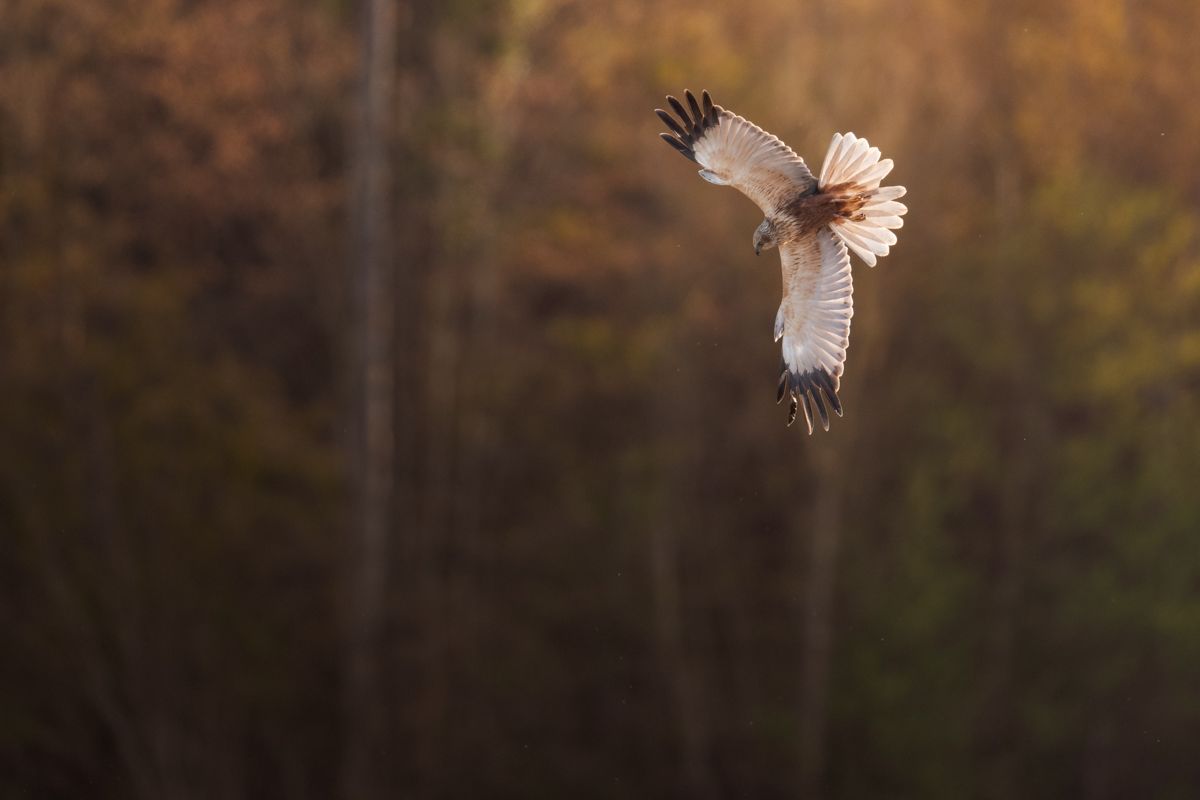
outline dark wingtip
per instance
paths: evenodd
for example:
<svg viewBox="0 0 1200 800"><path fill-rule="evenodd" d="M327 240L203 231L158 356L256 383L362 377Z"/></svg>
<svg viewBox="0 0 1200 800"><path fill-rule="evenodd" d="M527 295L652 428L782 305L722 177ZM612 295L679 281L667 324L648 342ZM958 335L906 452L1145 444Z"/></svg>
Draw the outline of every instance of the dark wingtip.
<svg viewBox="0 0 1200 800"><path fill-rule="evenodd" d="M837 394L836 379L823 368L812 369L802 373L792 372L784 362L781 367L780 384L778 390L777 402L781 401L785 394L791 394L792 406L789 412L789 426L794 420L797 412L798 400L803 403L810 434L814 428L814 418L818 418L824 431L830 430L830 409L839 417L843 416L842 406Z"/></svg>
<svg viewBox="0 0 1200 800"><path fill-rule="evenodd" d="M678 117L678 121L662 109L656 107L655 112L658 116L676 136L679 141L691 148L704 134L707 129L718 124L721 108L712 104L711 98L706 90L703 92L704 104L702 109L695 96L690 90L685 90L685 96L690 112L681 101L671 95L666 96L667 103ZM695 157L690 152L685 154L695 162Z"/></svg>
<svg viewBox="0 0 1200 800"><path fill-rule="evenodd" d="M800 398L802 402L808 433L811 436L814 430L813 419L813 414L808 394L802 394Z"/></svg>
<svg viewBox="0 0 1200 800"><path fill-rule="evenodd" d="M694 162L696 161L693 150L670 134L664 133L659 133L660 137L683 155Z"/></svg>
<svg viewBox="0 0 1200 800"><path fill-rule="evenodd" d="M676 134L683 140L686 141L689 139L689 134L680 126L678 122L665 111L656 107L655 112L664 123Z"/></svg>
<svg viewBox="0 0 1200 800"><path fill-rule="evenodd" d="M695 127L681 102L673 96L669 95L665 98L679 117L685 129L690 129Z"/></svg>
<svg viewBox="0 0 1200 800"><path fill-rule="evenodd" d="M838 389L835 383L835 380L826 370L822 369L814 373L817 381L825 393L829 400L831 408L839 417L843 416L842 406L837 394Z"/></svg>
<svg viewBox="0 0 1200 800"><path fill-rule="evenodd" d="M701 110L700 106L695 97L689 90L685 90L685 96L691 111L695 126L699 128L704 120L704 115Z"/></svg>
<svg viewBox="0 0 1200 800"><path fill-rule="evenodd" d="M820 388L814 386L811 395L813 403L818 413L823 429L827 432L830 428L830 419L825 405L822 399Z"/></svg>

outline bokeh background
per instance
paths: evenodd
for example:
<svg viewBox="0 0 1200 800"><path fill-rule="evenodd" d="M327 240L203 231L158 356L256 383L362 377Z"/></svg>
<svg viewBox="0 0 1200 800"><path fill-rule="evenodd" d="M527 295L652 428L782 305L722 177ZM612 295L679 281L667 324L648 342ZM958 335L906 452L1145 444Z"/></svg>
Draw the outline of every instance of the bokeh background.
<svg viewBox="0 0 1200 800"><path fill-rule="evenodd" d="M13 798L1191 798L1200 785L1200 8L1189 0L645 3L628 0L209 0L3 0L0 32L0 795ZM856 314L842 394L847 415L810 439L773 404L779 351L770 334L781 285L776 254L752 255L757 209L733 190L712 188L660 140L653 108L685 88L701 90L780 136L818 167L833 131L855 130L893 159L910 211L894 252L872 271L856 263Z"/></svg>

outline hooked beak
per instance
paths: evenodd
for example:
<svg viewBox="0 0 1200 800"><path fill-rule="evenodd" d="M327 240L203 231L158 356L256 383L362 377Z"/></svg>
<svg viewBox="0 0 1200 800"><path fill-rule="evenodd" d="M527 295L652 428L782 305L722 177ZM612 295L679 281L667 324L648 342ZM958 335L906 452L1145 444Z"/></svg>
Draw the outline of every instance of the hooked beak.
<svg viewBox="0 0 1200 800"><path fill-rule="evenodd" d="M756 256L760 255L760 245L756 243L754 246L754 251Z"/></svg>

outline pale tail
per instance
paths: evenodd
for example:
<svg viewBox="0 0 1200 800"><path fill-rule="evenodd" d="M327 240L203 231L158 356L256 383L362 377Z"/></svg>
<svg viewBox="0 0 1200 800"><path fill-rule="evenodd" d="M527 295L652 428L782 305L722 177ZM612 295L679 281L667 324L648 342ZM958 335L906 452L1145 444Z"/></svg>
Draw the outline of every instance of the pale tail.
<svg viewBox="0 0 1200 800"><path fill-rule="evenodd" d="M874 266L878 257L886 256L898 239L892 230L902 227L906 206L896 201L907 192L903 186L880 187L880 181L893 169L892 159L880 159L880 151L852 133L836 133L833 138L820 173L819 186L821 192L832 190L847 200L847 212L831 225L833 232L869 266Z"/></svg>

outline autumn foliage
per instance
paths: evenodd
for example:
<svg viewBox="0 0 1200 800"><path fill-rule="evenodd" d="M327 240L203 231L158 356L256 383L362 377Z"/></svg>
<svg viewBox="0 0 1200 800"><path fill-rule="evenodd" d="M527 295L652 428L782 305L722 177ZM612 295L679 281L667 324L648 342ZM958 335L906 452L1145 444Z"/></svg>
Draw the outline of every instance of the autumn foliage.
<svg viewBox="0 0 1200 800"><path fill-rule="evenodd" d="M1184 0L799 4L774 0L719 4L503 0L399 3L386 142L390 293L391 469L378 625L361 651L352 639L364 381L357 286L363 15L354 4L292 0L8 0L0 5L0 774L11 797L333 797L519 797L1188 798L1200 782L1200 546L1200 113L1195 106L1200 6ZM778 259L750 247L761 214L735 191L710 186L658 139L654 107L689 86L775 133L817 165L833 132L853 130L892 156L910 210L893 253L873 271L855 264L855 318L841 394L846 417L811 438L785 428L775 401ZM351 651L370 655L377 706L366 734L346 695ZM343 777L355 752L371 763L367 787Z"/></svg>

